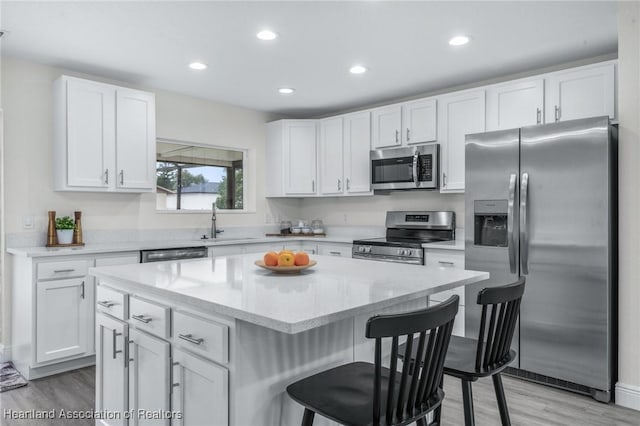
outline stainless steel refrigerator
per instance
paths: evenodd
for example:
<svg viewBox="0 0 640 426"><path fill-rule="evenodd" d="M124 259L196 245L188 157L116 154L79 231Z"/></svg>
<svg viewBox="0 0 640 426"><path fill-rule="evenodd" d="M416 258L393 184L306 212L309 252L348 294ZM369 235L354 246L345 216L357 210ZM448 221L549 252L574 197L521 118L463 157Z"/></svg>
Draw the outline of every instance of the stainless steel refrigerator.
<svg viewBox="0 0 640 426"><path fill-rule="evenodd" d="M466 287L465 327L468 336L477 337L480 311L475 303L480 288L513 282L520 276L526 277L525 293L522 300L519 327L513 345L519 355L509 372L529 379L591 395L599 401L610 401L616 373L617 223L617 129L609 124L608 117L591 118L466 136L465 243L465 268L490 272L491 280Z"/></svg>

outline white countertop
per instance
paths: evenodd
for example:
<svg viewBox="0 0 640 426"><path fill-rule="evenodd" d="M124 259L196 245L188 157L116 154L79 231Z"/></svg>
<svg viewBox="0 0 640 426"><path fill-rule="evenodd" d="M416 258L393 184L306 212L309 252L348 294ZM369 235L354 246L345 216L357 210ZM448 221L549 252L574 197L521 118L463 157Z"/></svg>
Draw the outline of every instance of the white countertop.
<svg viewBox="0 0 640 426"><path fill-rule="evenodd" d="M488 279L489 273L449 268L429 268L421 266L326 256L313 256L316 266L296 275L279 275L257 267L253 262L259 258L256 253L176 262L164 262L92 268L88 272L107 284L112 280L132 293L140 292L191 305L210 312L224 315L287 333L297 333L361 314L378 312L384 308L456 287Z"/></svg>
<svg viewBox="0 0 640 426"><path fill-rule="evenodd" d="M314 242L341 243L352 243L353 238L345 237L254 237L250 238L236 237L224 237L213 240L209 239L205 240L198 239L190 240L169 240L96 243L78 247L48 247L42 246L14 248L8 248L7 252L14 255L30 257L43 257L77 255L133 251L167 248L176 248L206 246L210 247L241 244L252 244L290 241L295 242L309 241Z"/></svg>

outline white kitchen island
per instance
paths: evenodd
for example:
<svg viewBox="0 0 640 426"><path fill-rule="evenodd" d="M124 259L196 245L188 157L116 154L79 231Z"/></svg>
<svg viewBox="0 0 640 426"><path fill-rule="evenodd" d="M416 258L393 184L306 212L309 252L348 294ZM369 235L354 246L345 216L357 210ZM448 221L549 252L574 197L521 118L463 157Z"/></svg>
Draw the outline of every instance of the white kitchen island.
<svg viewBox="0 0 640 426"><path fill-rule="evenodd" d="M316 255L317 266L295 275L278 275L255 266L256 254L195 260L94 268L89 271L98 278L96 333L97 357L96 408L106 416L119 418L97 420L98 424L124 424L129 414L114 416L113 411L134 413L128 424L147 424L148 417L170 417L173 410L173 424L254 426L299 425L303 410L286 396L285 387L300 378L346 362L373 359L373 344L364 337L366 319L376 314L417 309L427 306L429 295L489 278L489 273L447 268L435 268ZM168 419L155 419L152 424L170 424ZM329 424L319 417L314 424ZM151 410L139 417L139 409Z"/></svg>

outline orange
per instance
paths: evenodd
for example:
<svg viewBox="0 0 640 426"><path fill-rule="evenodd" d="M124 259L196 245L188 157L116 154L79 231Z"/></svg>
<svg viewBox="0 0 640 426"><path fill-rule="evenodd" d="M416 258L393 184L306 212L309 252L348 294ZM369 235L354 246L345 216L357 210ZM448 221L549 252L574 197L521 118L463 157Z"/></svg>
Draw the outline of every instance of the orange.
<svg viewBox="0 0 640 426"><path fill-rule="evenodd" d="M283 255L281 254L287 253L293 255L294 255L293 251L286 249L281 250L283 251L278 252L278 256Z"/></svg>
<svg viewBox="0 0 640 426"><path fill-rule="evenodd" d="M265 254L263 258L265 265L270 266L277 266L278 262L278 254L274 252L270 251Z"/></svg>
<svg viewBox="0 0 640 426"><path fill-rule="evenodd" d="M278 266L293 266L294 264L294 256L292 253L280 252L282 253L278 255Z"/></svg>
<svg viewBox="0 0 640 426"><path fill-rule="evenodd" d="M309 257L307 253L303 252L299 252L294 255L294 262L296 266L304 266L309 264Z"/></svg>

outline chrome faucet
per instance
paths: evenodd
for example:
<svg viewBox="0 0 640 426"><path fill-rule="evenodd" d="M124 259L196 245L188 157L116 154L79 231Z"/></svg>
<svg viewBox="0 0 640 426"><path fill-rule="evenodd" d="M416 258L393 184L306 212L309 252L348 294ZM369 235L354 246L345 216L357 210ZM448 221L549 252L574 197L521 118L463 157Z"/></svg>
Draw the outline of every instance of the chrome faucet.
<svg viewBox="0 0 640 426"><path fill-rule="evenodd" d="M224 232L223 230L218 230L216 220L217 222L216 207L215 203L216 202L212 203L212 207L211 228L211 233L210 237L211 239L215 239L217 238L217 234Z"/></svg>

